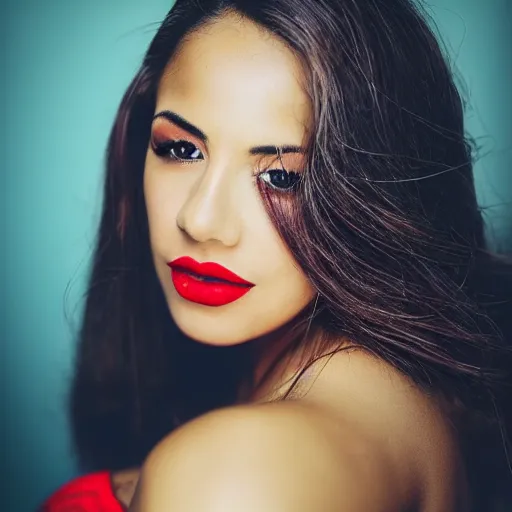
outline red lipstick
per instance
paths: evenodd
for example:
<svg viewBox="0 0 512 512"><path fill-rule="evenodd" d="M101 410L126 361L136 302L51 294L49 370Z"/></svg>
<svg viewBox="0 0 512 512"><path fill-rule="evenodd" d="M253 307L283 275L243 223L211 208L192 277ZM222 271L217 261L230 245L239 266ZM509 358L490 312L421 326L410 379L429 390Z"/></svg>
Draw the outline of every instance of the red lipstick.
<svg viewBox="0 0 512 512"><path fill-rule="evenodd" d="M220 306L228 304L237 300L247 293L254 285L221 265L211 262L200 263L189 257L181 257L167 263L171 270L173 283L178 294L185 299L200 304L210 306Z"/></svg>

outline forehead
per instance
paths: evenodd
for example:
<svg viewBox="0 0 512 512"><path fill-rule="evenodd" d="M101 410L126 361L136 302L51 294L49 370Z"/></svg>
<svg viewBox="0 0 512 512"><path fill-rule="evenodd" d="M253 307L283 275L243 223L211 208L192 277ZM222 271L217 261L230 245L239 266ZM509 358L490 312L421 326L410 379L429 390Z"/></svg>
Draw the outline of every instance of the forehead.
<svg viewBox="0 0 512 512"><path fill-rule="evenodd" d="M251 137L251 142L261 137L267 140L261 143L300 143L306 134L310 117L310 101L304 90L304 74L299 60L283 42L251 21L230 13L189 34L182 42L178 50L167 66L159 86L156 111L167 108L175 110L202 129L216 131L221 126L231 125L239 135L244 133Z"/></svg>

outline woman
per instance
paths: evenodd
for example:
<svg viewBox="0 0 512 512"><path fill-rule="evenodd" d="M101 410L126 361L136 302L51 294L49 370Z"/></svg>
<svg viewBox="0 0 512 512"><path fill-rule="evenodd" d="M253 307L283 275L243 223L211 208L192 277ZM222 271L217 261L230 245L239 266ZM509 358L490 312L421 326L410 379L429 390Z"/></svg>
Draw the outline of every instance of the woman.
<svg viewBox="0 0 512 512"><path fill-rule="evenodd" d="M109 141L104 205L82 330L71 403L75 440L84 467L92 473L68 484L47 501L45 510L52 512L80 504L83 510L182 512L224 510L416 512L505 510L512 479L507 466L507 395L510 391L512 262L486 251L483 220L475 197L470 147L465 138L461 100L435 38L410 1L178 0L163 22L121 104Z"/></svg>

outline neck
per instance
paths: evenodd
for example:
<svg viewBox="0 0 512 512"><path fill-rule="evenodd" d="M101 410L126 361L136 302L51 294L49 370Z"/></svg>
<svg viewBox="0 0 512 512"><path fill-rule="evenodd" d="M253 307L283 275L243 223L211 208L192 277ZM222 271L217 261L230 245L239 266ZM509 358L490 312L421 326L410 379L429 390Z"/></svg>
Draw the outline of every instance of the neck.
<svg viewBox="0 0 512 512"><path fill-rule="evenodd" d="M250 385L244 386L243 401L248 402L258 402L278 399L285 395L289 387L306 362L305 356L310 356L310 351L306 354L305 347L311 348L315 346L315 339L318 339L318 332L311 327L309 317L305 312L281 328L251 342L253 357L255 363Z"/></svg>

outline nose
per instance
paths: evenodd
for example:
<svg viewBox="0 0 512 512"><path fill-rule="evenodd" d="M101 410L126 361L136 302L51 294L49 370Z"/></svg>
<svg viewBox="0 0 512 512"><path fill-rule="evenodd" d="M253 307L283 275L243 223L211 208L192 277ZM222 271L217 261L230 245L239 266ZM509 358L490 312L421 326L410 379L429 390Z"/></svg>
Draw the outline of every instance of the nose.
<svg viewBox="0 0 512 512"><path fill-rule="evenodd" d="M241 233L241 221L240 216L235 210L234 200L235 188L233 176L221 169L214 169L211 165L202 172L190 190L177 216L177 226L192 239L197 242L217 241L226 246L231 247L236 245L239 241Z"/></svg>

